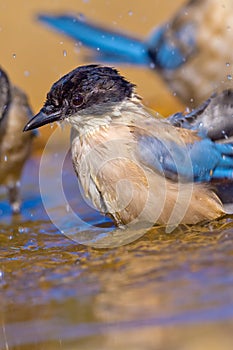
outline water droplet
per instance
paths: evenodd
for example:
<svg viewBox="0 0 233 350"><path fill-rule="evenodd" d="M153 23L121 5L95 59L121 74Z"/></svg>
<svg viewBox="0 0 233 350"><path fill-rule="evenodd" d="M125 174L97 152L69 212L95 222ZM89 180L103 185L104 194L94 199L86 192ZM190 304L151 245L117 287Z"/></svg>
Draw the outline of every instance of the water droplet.
<svg viewBox="0 0 233 350"><path fill-rule="evenodd" d="M228 135L226 134L225 130L222 130L221 132L225 139L228 139Z"/></svg>
<svg viewBox="0 0 233 350"><path fill-rule="evenodd" d="M66 57L67 55L67 51L65 50L63 50L63 56Z"/></svg>
<svg viewBox="0 0 233 350"><path fill-rule="evenodd" d="M16 58L16 54L14 52L13 55L12 55L14 59Z"/></svg>
<svg viewBox="0 0 233 350"><path fill-rule="evenodd" d="M230 65L230 63L228 62L226 62L226 66L229 67Z"/></svg>
<svg viewBox="0 0 233 350"><path fill-rule="evenodd" d="M19 226L18 229L19 234L20 233L24 233L24 227Z"/></svg>
<svg viewBox="0 0 233 350"><path fill-rule="evenodd" d="M27 69L25 72L24 70L24 76L27 77L31 74L30 73Z"/></svg>
<svg viewBox="0 0 233 350"><path fill-rule="evenodd" d="M78 44L76 43L75 42L74 49L75 54L76 53L80 53L80 49Z"/></svg>
<svg viewBox="0 0 233 350"><path fill-rule="evenodd" d="M194 101L193 97L192 99L191 97L190 102L193 103Z"/></svg>
<svg viewBox="0 0 233 350"><path fill-rule="evenodd" d="M128 10L128 15L131 16L133 15L133 11L131 9L129 12Z"/></svg>
<svg viewBox="0 0 233 350"><path fill-rule="evenodd" d="M152 61L150 64L150 67L151 69L155 69L155 65Z"/></svg>
<svg viewBox="0 0 233 350"><path fill-rule="evenodd" d="M78 19L81 21L85 21L86 19L84 14L80 13L78 15Z"/></svg>
<svg viewBox="0 0 233 350"><path fill-rule="evenodd" d="M62 41L60 41L60 45L63 45L64 42Z"/></svg>
<svg viewBox="0 0 233 350"><path fill-rule="evenodd" d="M4 161L7 162L8 160L8 158L6 154L4 157Z"/></svg>
<svg viewBox="0 0 233 350"><path fill-rule="evenodd" d="M230 75L227 75L227 79L230 80L232 80L232 75L228 74Z"/></svg>
<svg viewBox="0 0 233 350"><path fill-rule="evenodd" d="M3 286L6 284L4 276L4 271L0 270L0 285Z"/></svg>

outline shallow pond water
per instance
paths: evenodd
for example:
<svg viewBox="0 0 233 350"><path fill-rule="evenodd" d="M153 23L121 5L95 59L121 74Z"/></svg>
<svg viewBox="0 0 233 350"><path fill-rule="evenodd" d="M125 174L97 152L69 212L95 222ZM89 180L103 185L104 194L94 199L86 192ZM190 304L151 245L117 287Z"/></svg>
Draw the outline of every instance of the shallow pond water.
<svg viewBox="0 0 233 350"><path fill-rule="evenodd" d="M28 163L24 173L23 188L24 205L21 216L12 218L6 200L1 196L0 256L1 260L0 273L1 312L0 325L0 349L192 349L232 349L233 338L233 222L231 217L225 217L220 220L200 226L180 227L168 235L162 227L151 228L141 237L130 244L110 249L99 249L79 244L62 234L51 222L43 206L39 190L40 156L35 156ZM91 222L98 226L107 227L111 230L111 223L91 208L82 200L79 192L75 190L78 186L68 154L63 167L64 190L73 210L79 212L85 222ZM56 182L51 164L47 171L48 188ZM62 213L61 207L54 207L54 212ZM57 162L61 161L58 151Z"/></svg>
<svg viewBox="0 0 233 350"><path fill-rule="evenodd" d="M21 216L12 217L3 193L0 191L0 350L81 349L126 350L207 350L232 349L233 339L233 219L229 216L202 226L180 227L168 235L163 228L153 227L133 243L109 249L98 249L75 242L61 232L51 221L43 205L48 191L49 213L61 218L70 215L72 208L84 222L111 230L111 223L91 208L82 200L68 154L65 159L62 182L68 203L54 204L49 195L57 185L55 166L62 162L63 138L68 140L69 136L59 139L59 143L47 155L51 161L44 170L42 178L46 194L41 196L39 185L40 152L29 161L24 172L22 191L24 201ZM35 19L38 12L81 12L97 22L134 33L140 37L147 36L155 25L167 20L171 14L185 0L136 2L118 1L63 1L13 1L1 1L1 66L8 71L12 81L27 91L35 111L40 108L50 85L62 75L84 62L85 55L67 39L42 27ZM160 112L172 113L178 111L181 107L158 76L146 70L121 67L122 73L139 86L139 94Z"/></svg>

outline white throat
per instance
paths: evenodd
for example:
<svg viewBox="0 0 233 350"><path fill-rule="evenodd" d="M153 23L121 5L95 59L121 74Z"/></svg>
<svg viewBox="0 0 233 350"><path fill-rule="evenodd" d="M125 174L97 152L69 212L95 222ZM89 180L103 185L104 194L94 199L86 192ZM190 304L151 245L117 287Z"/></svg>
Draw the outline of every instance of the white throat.
<svg viewBox="0 0 233 350"><path fill-rule="evenodd" d="M142 109L141 103L139 103L139 100L136 96L130 99L125 100L120 103L116 103L115 106L109 106L105 105L104 108L100 106L98 111L97 107L94 114L91 109L83 111L69 117L65 120L71 125L72 129L72 133L78 136L86 135L95 131L101 127L108 127L113 121L117 121L119 120L123 121L125 114L132 113L132 115Z"/></svg>

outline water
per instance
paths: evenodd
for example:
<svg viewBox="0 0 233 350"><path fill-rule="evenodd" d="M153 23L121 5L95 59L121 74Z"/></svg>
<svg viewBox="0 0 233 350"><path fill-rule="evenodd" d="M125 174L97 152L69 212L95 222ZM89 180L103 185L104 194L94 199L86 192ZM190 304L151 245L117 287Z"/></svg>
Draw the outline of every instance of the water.
<svg viewBox="0 0 233 350"><path fill-rule="evenodd" d="M0 311L0 349L134 349L232 349L233 303L233 222L230 216L203 226L181 227L169 235L163 228L152 228L142 237L130 244L110 249L97 249L76 243L62 234L51 222L43 207L38 184L39 157L34 156L25 169L23 181L23 195L25 199L21 216L12 218L7 204L2 195L0 237L1 244L0 287L1 298ZM83 220L97 223L101 226L112 228L111 223L85 204L74 190L77 184L68 155L64 167L65 192L70 204L69 210L81 212ZM47 177L48 189L54 182L54 173L48 168ZM61 208L54 206L54 211L60 213ZM60 161L59 151L56 160Z"/></svg>

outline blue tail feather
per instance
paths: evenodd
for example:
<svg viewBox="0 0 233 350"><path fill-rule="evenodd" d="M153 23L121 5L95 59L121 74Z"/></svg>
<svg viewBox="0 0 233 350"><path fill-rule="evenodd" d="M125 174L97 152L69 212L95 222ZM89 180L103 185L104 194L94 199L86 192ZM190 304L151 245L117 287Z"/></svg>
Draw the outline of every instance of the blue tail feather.
<svg viewBox="0 0 233 350"><path fill-rule="evenodd" d="M143 163L157 171L158 171L173 179L176 179L178 175L185 181L208 182L214 179L216 180L229 179L233 180L233 151L232 144L218 144L213 142L207 138L203 139L192 144L186 144L186 147L178 144L174 141L165 141L149 136L141 136L139 140L139 146L138 150Z"/></svg>
<svg viewBox="0 0 233 350"><path fill-rule="evenodd" d="M220 169L218 168L213 171L213 175L212 178L215 179L224 179L233 180L233 168L229 169Z"/></svg>
<svg viewBox="0 0 233 350"><path fill-rule="evenodd" d="M148 65L150 60L146 50L145 44L139 40L117 33L103 29L102 28L86 22L75 17L67 15L56 16L50 15L38 15L38 20L70 37L77 41L79 41L90 48L97 50L99 54L108 55L112 58L116 57L119 60L124 62L126 57L130 63Z"/></svg>
<svg viewBox="0 0 233 350"><path fill-rule="evenodd" d="M60 15L56 16L43 14L38 16L39 21L57 30L88 47L98 51L97 55L94 54L92 58L98 58L100 61L116 63L129 63L139 65L144 65L160 69L176 69L185 62L187 58L193 51L195 44L193 37L195 32L189 30L189 34L184 42L180 39L181 33L187 33L186 28L182 28L178 33L174 33L174 36L167 35L168 28L167 24L156 29L148 39L144 41L119 33L106 29L86 21L80 19L74 16L66 15ZM179 43L182 41L182 47L186 47L185 54Z"/></svg>

